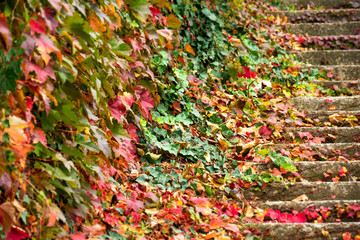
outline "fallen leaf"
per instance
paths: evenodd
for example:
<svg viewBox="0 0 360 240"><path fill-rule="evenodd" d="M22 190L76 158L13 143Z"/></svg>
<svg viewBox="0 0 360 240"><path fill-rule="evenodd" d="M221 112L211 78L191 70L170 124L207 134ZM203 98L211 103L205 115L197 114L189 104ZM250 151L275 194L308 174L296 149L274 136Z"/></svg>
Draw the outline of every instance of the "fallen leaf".
<svg viewBox="0 0 360 240"><path fill-rule="evenodd" d="M292 200L293 201L308 201L309 200L307 196L304 194Z"/></svg>
<svg viewBox="0 0 360 240"><path fill-rule="evenodd" d="M272 134L272 130L265 125L261 127L259 131L259 134L264 137L267 138Z"/></svg>
<svg viewBox="0 0 360 240"><path fill-rule="evenodd" d="M71 239L74 240L86 240L85 234L84 233L76 232L78 233L70 234Z"/></svg>

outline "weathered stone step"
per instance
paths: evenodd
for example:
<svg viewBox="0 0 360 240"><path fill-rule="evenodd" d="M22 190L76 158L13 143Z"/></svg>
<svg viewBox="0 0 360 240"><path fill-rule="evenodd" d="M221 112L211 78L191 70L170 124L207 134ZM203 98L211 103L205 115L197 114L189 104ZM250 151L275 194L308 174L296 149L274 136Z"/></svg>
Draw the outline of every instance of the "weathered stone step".
<svg viewBox="0 0 360 240"><path fill-rule="evenodd" d="M288 212L294 210L299 212L302 211L307 208L312 207L318 208L323 207L330 207L334 209L335 209L336 205L344 206L351 205L360 205L360 200L326 200L324 201L272 201L260 203L260 204L256 206L262 209L268 209L279 210L284 212Z"/></svg>
<svg viewBox="0 0 360 240"><path fill-rule="evenodd" d="M326 141L324 142L329 143L348 143L355 142L358 137L359 139L360 135L360 127L302 127L300 128L287 128L287 132L293 131L291 132L295 133L296 138L300 138L299 134L297 133L302 132L308 132L314 137L324 137Z"/></svg>
<svg viewBox="0 0 360 240"><path fill-rule="evenodd" d="M288 23L293 22L291 23L296 23L300 21L303 22L325 22L344 21L344 20L348 21L352 21L356 20L360 18L360 9L328 9L324 10L309 10L303 11L305 10L291 11L285 11L265 12L269 15L272 15L276 17L278 15L281 17L285 15L288 19Z"/></svg>
<svg viewBox="0 0 360 240"><path fill-rule="evenodd" d="M333 116L333 118L335 113L337 115L335 116L345 117L349 116L353 116L357 118L360 117L360 111L310 111L312 112L307 112L307 113L306 117L314 120L315 119L319 119L321 123L322 122L331 122L330 120L330 116ZM343 124L342 122L341 124Z"/></svg>
<svg viewBox="0 0 360 240"><path fill-rule="evenodd" d="M308 23L290 24L286 26L287 31L296 35L303 35L318 36L341 35L358 35L357 31L360 29L360 22L356 21L355 22L333 23Z"/></svg>
<svg viewBox="0 0 360 240"><path fill-rule="evenodd" d="M352 181L354 182L307 182L285 183L275 183L270 186L266 187L266 192L255 191L255 189L251 188L244 190L244 196L247 200L251 200L256 198L262 201L281 201L292 200L304 194L308 197L309 200L329 200L333 199L342 200L360 200L360 182Z"/></svg>
<svg viewBox="0 0 360 240"><path fill-rule="evenodd" d="M332 177L339 176L339 172L340 168L344 167L348 170L345 177L339 179L348 180L355 180L351 177L360 177L360 161L314 161L312 162L308 161L303 162L297 162L294 164L297 168L301 177L309 181L314 181L318 180L327 181L331 181ZM326 178L323 174L325 172L330 176ZM333 174L329 174L328 171L334 172Z"/></svg>
<svg viewBox="0 0 360 240"><path fill-rule="evenodd" d="M318 68L319 70L323 69L328 71L332 71L335 77L339 77L343 79L351 79L349 80L356 79L360 79L360 65L308 65L308 67L314 68Z"/></svg>
<svg viewBox="0 0 360 240"><path fill-rule="evenodd" d="M325 240L333 239L331 240L343 239L342 234L349 232L353 238L357 234L360 227L360 223L356 222L350 222L348 223L292 223L253 223L243 224L239 226L240 230L244 230L251 229L257 230L266 235L261 238L264 239L271 239L292 240L297 239L302 240L306 239L319 240ZM327 233L327 237L323 235Z"/></svg>
<svg viewBox="0 0 360 240"><path fill-rule="evenodd" d="M345 175L338 180L343 181L356 181L355 177L360 177L360 161L299 161L293 163L297 168L299 173L302 178L308 181L315 181L319 180L324 181L332 181L332 177L336 177L339 176L339 170L344 167L348 170ZM273 164L254 164L255 167L261 171L267 170L267 169L275 167ZM323 173L326 173L330 176L325 177Z"/></svg>
<svg viewBox="0 0 360 240"><path fill-rule="evenodd" d="M333 110L339 111L343 110L344 111L355 111L360 110L360 96L351 96L343 97L339 96L341 97L298 97L294 98L294 101L295 107L301 110L312 111L327 110L331 109L329 110L335 111Z"/></svg>
<svg viewBox="0 0 360 240"><path fill-rule="evenodd" d="M297 148L301 151L306 150L311 150L313 151L315 155L324 155L328 157L330 160L330 158L339 157L340 155L349 159L354 158L352 159L360 160L360 143L323 143L319 144L276 144L272 146L271 147L277 150L279 150L284 149L290 151L295 148Z"/></svg>
<svg viewBox="0 0 360 240"><path fill-rule="evenodd" d="M360 49L360 35L343 35L337 36L333 33L332 35L326 36L308 36L306 37L302 36L303 41L303 47L324 50L339 49L342 50L352 50L350 49L356 50ZM326 45L329 45L329 49L326 48ZM319 43L322 42L321 44Z"/></svg>
<svg viewBox="0 0 360 240"><path fill-rule="evenodd" d="M350 89L356 90L360 90L360 80L353 80L335 81L319 81L315 80L317 81L311 81L315 84L316 84L325 88L331 88L335 90L338 89L345 89L352 90Z"/></svg>
<svg viewBox="0 0 360 240"><path fill-rule="evenodd" d="M336 8L345 7L350 7L352 6L351 2L354 3L360 3L360 0L282 0L280 1L287 5L294 6L299 8L303 7L307 7L307 5L309 5L317 7Z"/></svg>
<svg viewBox="0 0 360 240"><path fill-rule="evenodd" d="M360 63L360 50L325 50L323 51L314 51L294 52L293 54L300 58L302 61L307 62L313 65L359 65Z"/></svg>

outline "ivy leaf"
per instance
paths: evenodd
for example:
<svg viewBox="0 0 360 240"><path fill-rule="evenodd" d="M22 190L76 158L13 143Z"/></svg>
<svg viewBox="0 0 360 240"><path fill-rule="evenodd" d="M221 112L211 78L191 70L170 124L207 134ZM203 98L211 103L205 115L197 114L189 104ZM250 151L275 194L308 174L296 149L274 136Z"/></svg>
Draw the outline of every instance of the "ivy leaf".
<svg viewBox="0 0 360 240"><path fill-rule="evenodd" d="M211 12L208 8L204 8L203 10L202 8L202 13L211 20L214 21L218 20L217 19L216 15Z"/></svg>

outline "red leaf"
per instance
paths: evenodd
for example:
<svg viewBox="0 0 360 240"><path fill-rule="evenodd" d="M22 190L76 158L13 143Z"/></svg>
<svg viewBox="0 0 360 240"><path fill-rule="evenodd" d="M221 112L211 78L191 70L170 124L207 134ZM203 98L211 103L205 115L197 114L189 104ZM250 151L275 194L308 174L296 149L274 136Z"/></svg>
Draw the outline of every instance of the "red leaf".
<svg viewBox="0 0 360 240"><path fill-rule="evenodd" d="M348 232L342 234L343 240L351 240L351 234Z"/></svg>
<svg viewBox="0 0 360 240"><path fill-rule="evenodd" d="M261 127L259 131L259 134L264 137L266 138L270 136L272 134L272 130L265 125Z"/></svg>
<svg viewBox="0 0 360 240"><path fill-rule="evenodd" d="M135 52L136 52L136 51L140 53L140 51L142 48L140 44L134 39L133 39L126 37L125 36L125 41L127 41L133 48Z"/></svg>
<svg viewBox="0 0 360 240"><path fill-rule="evenodd" d="M307 219L304 213L299 213L295 216L293 216L293 222L296 223L305 223Z"/></svg>
<svg viewBox="0 0 360 240"><path fill-rule="evenodd" d="M34 35L37 33L38 34L43 34L47 33L45 32L46 30L44 24L44 20L42 18L38 18L38 20L32 19L29 20L29 24L31 33Z"/></svg>
<svg viewBox="0 0 360 240"><path fill-rule="evenodd" d="M9 240L21 240L27 238L29 238L30 237L27 232L20 228L16 227L12 227L10 232L7 234L6 239Z"/></svg>
<svg viewBox="0 0 360 240"><path fill-rule="evenodd" d="M10 30L8 29L7 22L7 18L2 14L4 13L0 13L0 34L4 40L5 44L5 46L8 50L12 45L12 38Z"/></svg>
<svg viewBox="0 0 360 240"><path fill-rule="evenodd" d="M154 106L154 102L150 95L150 94L149 90L144 87L140 86L138 86L135 88L135 92L138 97L140 100L140 104L138 104L140 108L141 107L143 109L144 113L142 113L143 117L146 118L149 116L149 109L153 108Z"/></svg>
<svg viewBox="0 0 360 240"><path fill-rule="evenodd" d="M224 226L224 228L231 231L235 233L239 233L240 231L238 227L236 225L232 224L228 224Z"/></svg>
<svg viewBox="0 0 360 240"><path fill-rule="evenodd" d="M85 234L84 233L76 232L78 233L70 234L71 239L74 240L86 240Z"/></svg>
<svg viewBox="0 0 360 240"><path fill-rule="evenodd" d="M58 210L51 209L50 214L49 212L48 222L47 226L50 227L54 226L55 223L57 218L58 212Z"/></svg>
<svg viewBox="0 0 360 240"><path fill-rule="evenodd" d="M21 46L25 51L26 55L29 56L33 53L35 46L35 39L31 36L30 35L26 35L26 39L21 45Z"/></svg>
<svg viewBox="0 0 360 240"><path fill-rule="evenodd" d="M47 146L47 141L46 136L43 130L39 128L36 128L33 132L33 142L35 143L40 142L45 146Z"/></svg>
<svg viewBox="0 0 360 240"><path fill-rule="evenodd" d="M266 215L264 216L268 216L273 220L275 220L279 218L280 214L281 214L279 210L276 210L276 211L272 209L267 209Z"/></svg>
<svg viewBox="0 0 360 240"><path fill-rule="evenodd" d="M255 71L254 73L249 67L242 67L243 69L243 73L238 73L238 74L239 79L241 77L249 79L250 78L255 78L257 76Z"/></svg>
<svg viewBox="0 0 360 240"><path fill-rule="evenodd" d="M142 201L134 199L132 200L128 200L126 201L127 205L128 208L134 210L136 212L140 211L138 210L140 209L144 209L144 205Z"/></svg>
<svg viewBox="0 0 360 240"><path fill-rule="evenodd" d="M139 138L136 132L137 130L136 126L130 123L128 125L127 123L124 127L124 129L126 129L131 138L137 142L139 142Z"/></svg>
<svg viewBox="0 0 360 240"><path fill-rule="evenodd" d="M136 151L136 147L134 143L132 141L123 139L119 144L119 147L117 148L113 147L114 152L116 156L117 157L121 155L126 161L130 161L134 162L136 157L135 155Z"/></svg>
<svg viewBox="0 0 360 240"><path fill-rule="evenodd" d="M45 65L49 65L48 64L51 59L50 53L55 52L57 55L60 61L60 65L62 61L62 56L60 50L55 47L52 40L45 35L43 34L41 34L40 38L36 38L35 41L37 48L41 56L41 57L45 63Z"/></svg>
<svg viewBox="0 0 360 240"><path fill-rule="evenodd" d="M119 123L122 123L123 116L126 114L127 110L130 110L131 106L134 101L134 100L133 96L129 93L124 93L124 95L122 96L117 96L116 98L108 100L108 104L111 110L111 113Z"/></svg>
<svg viewBox="0 0 360 240"><path fill-rule="evenodd" d="M49 7L45 7L47 8L44 8L44 13L43 17L45 18L46 23L50 30L52 34L56 34L55 33L56 28L59 26L57 19L56 21L56 11L53 9Z"/></svg>
<svg viewBox="0 0 360 240"><path fill-rule="evenodd" d="M149 8L153 16L154 17L159 14L161 13L161 9L160 11L159 9L155 7L151 7Z"/></svg>
<svg viewBox="0 0 360 240"><path fill-rule="evenodd" d="M189 200L191 201L197 205L201 205L202 206L207 205L211 202L208 201L208 199L200 197L198 198L194 198L194 197Z"/></svg>
<svg viewBox="0 0 360 240"><path fill-rule="evenodd" d="M59 12L60 12L62 8L60 4L61 4L61 0L49 0L49 1L54 8Z"/></svg>
<svg viewBox="0 0 360 240"><path fill-rule="evenodd" d="M281 153L283 156L288 156L289 157L291 155L289 151L286 151L284 148L283 150L282 148Z"/></svg>
<svg viewBox="0 0 360 240"><path fill-rule="evenodd" d="M298 132L299 135L302 140L304 137L308 137L306 138L311 139L314 137L308 132Z"/></svg>
<svg viewBox="0 0 360 240"><path fill-rule="evenodd" d="M347 171L346 167L341 167L339 170L339 175L342 177L346 175Z"/></svg>
<svg viewBox="0 0 360 240"><path fill-rule="evenodd" d="M49 77L55 80L55 75L53 69L50 67L49 66L42 69L37 65L32 63L27 60L25 60L23 66L24 73L26 77L27 77L30 72L35 72L38 79L41 84L47 81L48 76Z"/></svg>

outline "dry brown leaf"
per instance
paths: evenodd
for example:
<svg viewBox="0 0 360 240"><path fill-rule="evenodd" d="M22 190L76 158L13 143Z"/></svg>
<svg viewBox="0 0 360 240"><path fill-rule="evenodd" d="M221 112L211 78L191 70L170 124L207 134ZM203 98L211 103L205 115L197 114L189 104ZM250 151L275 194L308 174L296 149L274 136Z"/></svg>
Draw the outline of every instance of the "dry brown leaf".
<svg viewBox="0 0 360 240"><path fill-rule="evenodd" d="M307 196L304 194L292 200L293 201L308 201L309 200Z"/></svg>

